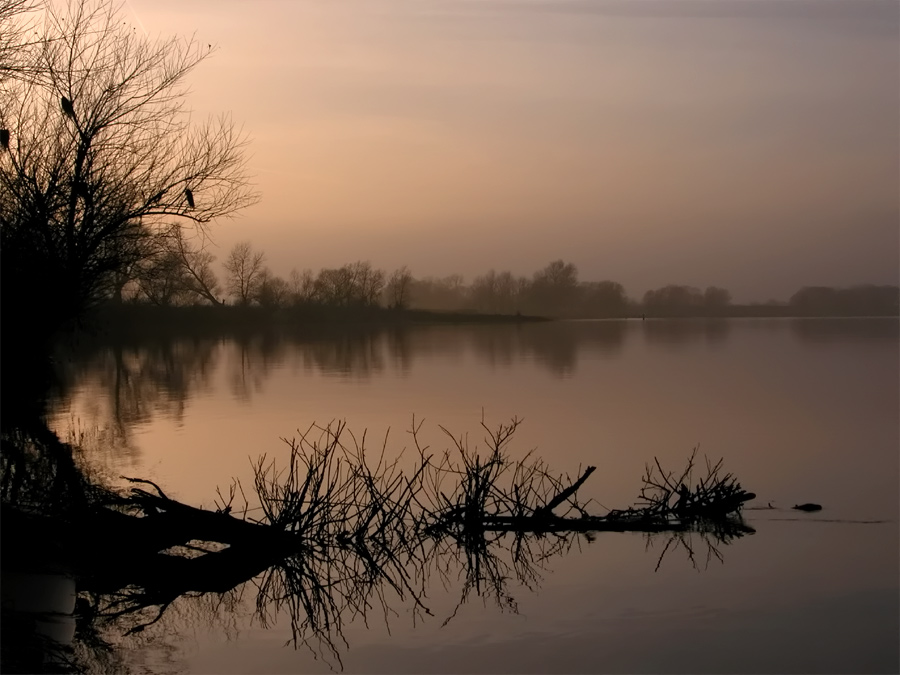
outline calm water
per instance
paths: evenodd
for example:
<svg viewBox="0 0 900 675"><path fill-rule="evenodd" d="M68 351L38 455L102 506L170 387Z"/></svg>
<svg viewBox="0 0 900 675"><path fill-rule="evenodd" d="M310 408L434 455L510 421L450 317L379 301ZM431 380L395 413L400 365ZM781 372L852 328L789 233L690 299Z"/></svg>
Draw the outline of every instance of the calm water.
<svg viewBox="0 0 900 675"><path fill-rule="evenodd" d="M696 541L694 565L683 548L670 551L656 569L665 541L628 533L574 539L572 550L544 561L540 577L530 588L511 584L518 612L473 595L444 626L460 598L461 582L433 583L427 598L433 616L414 619L409 607L398 601L386 624L381 607L344 627L339 653L346 672L896 672L900 669L898 527L900 458L900 333L897 320L755 320L751 321L571 322L533 325L432 327L316 338L261 337L247 341L192 341L97 350L68 365L70 386L55 407L54 426L62 435L79 435L94 469L114 481L121 474L149 478L180 500L207 507L234 476L249 484L250 460L264 454L281 460L298 429L339 419L374 448L385 442L390 454L409 446L413 415L433 450L448 447L439 425L480 444L482 415L490 427L515 415L524 421L512 443L515 454L535 450L560 473L576 474L587 463L599 468L579 493L611 508L633 504L645 463L657 456L664 466L681 467L694 448L724 463L758 498L746 519L758 532L720 547L721 562ZM253 587L224 607L206 599L185 599L139 638L122 639L133 663L152 672L280 673L329 671L328 661L284 644L292 635L285 615L266 627L253 614ZM805 500L824 504L823 512L805 515L788 508Z"/></svg>

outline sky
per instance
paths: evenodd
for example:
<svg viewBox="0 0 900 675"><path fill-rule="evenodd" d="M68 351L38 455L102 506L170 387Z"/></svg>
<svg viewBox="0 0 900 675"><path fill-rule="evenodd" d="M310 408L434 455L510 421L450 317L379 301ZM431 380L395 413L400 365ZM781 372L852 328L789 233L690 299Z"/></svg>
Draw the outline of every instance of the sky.
<svg viewBox="0 0 900 675"><path fill-rule="evenodd" d="M192 34L217 49L191 76L189 106L197 118L229 113L249 136L249 166L262 200L235 219L215 224L212 234L220 261L237 241L250 240L278 275L365 260L388 271L406 264L417 277L462 273L468 281L491 268L529 275L558 257L577 265L582 280L618 280L632 297L667 283L725 286L738 301L785 299L801 286L899 282L900 270L900 4L893 0L258 0L127 0L127 11L148 35Z"/></svg>

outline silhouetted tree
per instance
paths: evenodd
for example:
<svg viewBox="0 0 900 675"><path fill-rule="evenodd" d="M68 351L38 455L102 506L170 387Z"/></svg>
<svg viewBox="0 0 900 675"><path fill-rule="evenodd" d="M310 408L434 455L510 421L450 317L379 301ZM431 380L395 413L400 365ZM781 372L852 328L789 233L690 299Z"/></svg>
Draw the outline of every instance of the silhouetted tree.
<svg viewBox="0 0 900 675"><path fill-rule="evenodd" d="M268 270L264 270L259 282L255 298L261 306L271 308L278 308L286 306L290 298L290 287L288 283L280 277L274 275Z"/></svg>
<svg viewBox="0 0 900 675"><path fill-rule="evenodd" d="M464 284L464 279L461 275L456 274L441 278L428 277L421 279L414 279L410 285L410 306L419 309L428 309L448 311L457 311L463 309L467 299L467 290Z"/></svg>
<svg viewBox="0 0 900 675"><path fill-rule="evenodd" d="M250 243L245 241L235 244L224 263L227 275L226 280L226 286L229 293L239 305L248 305L257 297L261 283L266 273L264 252L254 252Z"/></svg>
<svg viewBox="0 0 900 675"><path fill-rule="evenodd" d="M578 271L574 264L565 262L560 259L550 263L544 268L534 274L532 282L526 292L529 310L534 313L546 314L552 316L564 316L568 314L577 302L579 289L578 278Z"/></svg>
<svg viewBox="0 0 900 675"><path fill-rule="evenodd" d="M581 316L586 317L601 317L605 318L626 316L629 311L629 302L623 286L619 283L611 281L601 281L599 282L586 282L581 284Z"/></svg>
<svg viewBox="0 0 900 675"><path fill-rule="evenodd" d="M369 262L359 261L336 269L324 269L320 271L314 283L313 300L319 304L343 307L354 306L374 306L378 304L385 286L385 272L373 268Z"/></svg>
<svg viewBox="0 0 900 675"><path fill-rule="evenodd" d="M704 296L698 288L680 285L668 285L659 289L647 291L643 299L643 308L647 314L657 316L689 316L702 313L704 302Z"/></svg>
<svg viewBox="0 0 900 675"><path fill-rule="evenodd" d="M184 79L211 51L190 39L150 40L124 25L122 12L112 0L71 0L66 4L46 3L45 22L38 42L26 48L21 62L30 64L32 77L7 80L0 92L0 127L9 131L10 141L0 164L0 246L4 318L30 333L22 342L53 333L67 320L78 317L87 306L122 289L122 272L141 260L148 250L140 243L166 230L165 219L177 217L200 228L255 201L244 171L243 142L228 119L195 126L184 109ZM42 307L42 321L33 321L34 308ZM192 191L193 208L186 198L186 189ZM8 29L5 19L0 34Z"/></svg>
<svg viewBox="0 0 900 675"><path fill-rule="evenodd" d="M315 293L315 278L311 270L308 269L301 272L293 268L290 274L288 283L290 296L292 304L297 305L305 304L313 301Z"/></svg>
<svg viewBox="0 0 900 675"><path fill-rule="evenodd" d="M704 307L707 313L713 315L719 315L724 314L731 303L732 297L730 292L726 289L713 286L706 287L703 297L703 301Z"/></svg>
<svg viewBox="0 0 900 675"><path fill-rule="evenodd" d="M313 300L317 303L325 305L342 306L348 304L352 293L352 274L347 266L339 268L320 270L314 282Z"/></svg>
<svg viewBox="0 0 900 675"><path fill-rule="evenodd" d="M10 79L32 79L38 71L31 48L35 45L31 23L28 19L38 5L35 0L0 0L0 82Z"/></svg>
<svg viewBox="0 0 900 675"><path fill-rule="evenodd" d="M393 272L390 277L385 288L387 306L397 309L408 307L410 298L410 287L412 280L412 274L407 266L402 266Z"/></svg>
<svg viewBox="0 0 900 675"><path fill-rule="evenodd" d="M357 295L358 301L367 306L375 306L379 304L385 285L385 274L383 270L373 268L369 262L360 262L352 264L354 288L358 289Z"/></svg>
<svg viewBox="0 0 900 675"><path fill-rule="evenodd" d="M176 254L182 269L182 276L185 292L195 298L204 299L215 305L223 304L218 296L220 289L219 282L212 268L212 263L216 260L215 256L202 248L196 249L186 237L184 229L176 223L170 230L168 235L165 239L166 245Z"/></svg>
<svg viewBox="0 0 900 675"><path fill-rule="evenodd" d="M144 260L137 275L135 280L141 296L153 304L161 306L169 306L177 304L183 304L186 299L186 289L189 281L178 254L173 250L162 247L157 255Z"/></svg>
<svg viewBox="0 0 900 675"><path fill-rule="evenodd" d="M470 301L474 309L485 312L503 314L511 314L519 311L522 291L528 284L527 280L515 278L510 271L497 272L491 270L486 274L475 278L471 286L469 295Z"/></svg>

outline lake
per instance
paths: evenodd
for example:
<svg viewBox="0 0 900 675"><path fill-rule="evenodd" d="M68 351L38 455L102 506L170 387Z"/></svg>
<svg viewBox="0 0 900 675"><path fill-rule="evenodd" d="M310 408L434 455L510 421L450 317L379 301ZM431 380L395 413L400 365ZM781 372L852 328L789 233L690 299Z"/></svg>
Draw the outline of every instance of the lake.
<svg viewBox="0 0 900 675"><path fill-rule="evenodd" d="M456 568L426 585L429 616L393 599L344 624L334 652L293 647L290 619L282 609L261 622L252 584L226 598L183 598L141 634L118 638L126 660L136 671L200 673L391 672L501 672L728 673L897 672L900 667L900 531L900 332L897 319L592 321L499 325L422 326L301 336L268 334L238 339L194 339L86 348L64 366L66 385L52 406L51 425L64 438L78 438L93 472L114 483L123 475L154 480L172 497L197 506L214 507L218 487L225 491L235 477L252 486L251 462L263 454L282 463L290 450L285 442L311 426L340 420L370 448L409 459L413 418L433 451L451 445L441 427L481 448L484 430L516 417L522 421L509 448L518 457L532 450L554 470L574 479L587 464L598 468L579 492L600 513L634 504L647 462L679 470L693 453L718 460L757 496L744 518L757 532L711 548L699 539L671 547L660 561L668 537L615 533L571 536L564 549L532 561L534 577L509 580L503 599L475 591L459 606L463 583ZM789 508L802 501L823 504L821 512L804 513Z"/></svg>

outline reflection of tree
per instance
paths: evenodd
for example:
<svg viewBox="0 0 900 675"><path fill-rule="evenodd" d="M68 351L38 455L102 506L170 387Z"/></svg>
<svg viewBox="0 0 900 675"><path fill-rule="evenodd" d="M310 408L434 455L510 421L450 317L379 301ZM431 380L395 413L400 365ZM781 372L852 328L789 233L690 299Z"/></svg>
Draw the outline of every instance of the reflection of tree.
<svg viewBox="0 0 900 675"><path fill-rule="evenodd" d="M284 612L290 617L293 642L339 664L344 625L356 618L365 622L373 611L386 617L402 603L418 618L427 617L426 591L435 574L445 586L461 581L460 600L447 621L473 596L495 602L501 609L516 611L515 586L536 590L552 558L569 552L580 536L592 537L596 531L634 531L673 537L662 553L680 545L694 561L694 535L711 545L709 551L721 558L717 547L751 531L738 517L743 502L752 497L717 463L693 480L693 458L679 475L652 464L645 475L640 506L593 516L576 493L595 468L587 467L577 480L552 473L542 460L528 455L521 459L510 458L507 448L519 424L516 419L491 431L485 426L484 453L470 448L467 436L452 436L450 449L438 454L421 445L415 420L411 431L416 454L410 461L387 453L386 442L375 452L366 446L366 434L356 437L341 423L312 427L291 442L287 466L278 466L263 455L254 466L253 496L262 515L253 520L244 488L236 481L211 512L170 499L157 484L134 478L130 491L112 491L90 484L67 457L71 450L50 434L40 440L49 458L56 457L57 473L3 459L4 545L11 545L24 565L28 559L27 538L37 536L43 563L71 570L81 592L77 620L91 624L78 633L97 650L105 649L113 630L135 636L165 625L166 612L192 598L203 598L204 607L228 608L251 581L256 590L256 617L266 627ZM31 513L10 502L27 494L19 484L31 480L39 486ZM27 439L8 436L3 440L27 446ZM61 507L50 495L68 496Z"/></svg>
<svg viewBox="0 0 900 675"><path fill-rule="evenodd" d="M521 354L519 343L519 336L515 326L503 325L505 326L494 326L474 327L470 333L471 342L478 356L485 361L492 367L508 367L515 362L515 358Z"/></svg>
<svg viewBox="0 0 900 675"><path fill-rule="evenodd" d="M845 288L823 287L804 287L799 290L789 299L788 304L798 316L849 316L868 317L881 316L896 317L900 311L900 288L895 285L876 286L869 284Z"/></svg>
<svg viewBox="0 0 900 675"><path fill-rule="evenodd" d="M731 323L719 320L672 320L668 321L587 321L441 327L413 326L367 327L363 326L308 329L245 331L228 337L224 344L212 337L144 340L105 340L99 337L58 359L61 387L55 399L64 400L78 390L90 392L97 426L120 439L120 447L127 448L130 428L159 414L180 420L189 398L211 387L215 368L227 367L227 379L234 394L244 401L263 389L272 372L283 365L362 378L376 375L391 367L407 374L416 358L437 358L462 355L467 348L495 367L508 367L523 361L537 363L558 375L570 374L577 368L580 355L617 356L630 332L639 331L654 345L681 346L697 339L718 343L729 338ZM802 336L817 335L820 329L802 322L793 328ZM885 323L888 334L896 324Z"/></svg>
<svg viewBox="0 0 900 675"><path fill-rule="evenodd" d="M851 320L836 318L806 318L790 320L790 328L792 335L804 343L811 344L865 343L874 346L878 345L895 350L900 328L900 322L895 318L872 318Z"/></svg>
<svg viewBox="0 0 900 675"><path fill-rule="evenodd" d="M287 345L282 337L272 332L242 334L233 340L234 348L228 363L229 373L228 379L233 393L239 400L248 400L253 393L261 391L272 369L284 362L287 351Z"/></svg>
<svg viewBox="0 0 900 675"><path fill-rule="evenodd" d="M215 368L227 367L227 379L233 392L244 401L263 389L272 371L283 365L298 366L308 370L366 378L394 367L407 374L416 358L437 358L460 355L467 348L495 367L509 367L522 361L537 363L559 376L574 372L582 355L617 356L628 337L638 331L654 346L680 347L698 340L716 344L728 339L733 324L727 320L693 319L637 322L617 321L586 321L442 327L337 327L333 329L246 331L228 339L230 350L212 337L174 339L93 341L58 360L63 388L56 398L63 401L71 391L90 390L98 426L120 439L120 447L127 448L130 428L157 415L180 419L189 398L211 387ZM889 338L897 332L896 321L863 321L848 327L847 322L805 320L791 323L791 329L803 339L816 340L841 335L861 339Z"/></svg>
<svg viewBox="0 0 900 675"><path fill-rule="evenodd" d="M338 373L363 378L383 371L385 367L384 354L384 343L386 334L380 330L351 330L340 334L319 336L308 341L297 341L293 343L299 350L304 363L307 367L311 366L323 373Z"/></svg>
<svg viewBox="0 0 900 675"><path fill-rule="evenodd" d="M147 421L155 414L181 420L188 399L211 387L211 376L217 364L217 343L211 339L154 341L138 344L117 341L107 345L96 343L76 350L60 364L62 386L57 399L77 398L79 388L89 391L91 397L84 402L96 419L91 422L99 429L108 430L117 441L116 448L129 448L130 432L135 425Z"/></svg>
<svg viewBox="0 0 900 675"><path fill-rule="evenodd" d="M0 499L4 505L13 504L26 511L55 515L62 515L75 505L86 503L92 485L82 472L77 453L71 446L59 442L55 435L40 424L24 428L4 429L0 441ZM5 519L4 528L12 522Z"/></svg>
<svg viewBox="0 0 900 675"><path fill-rule="evenodd" d="M751 532L742 529L726 526L720 527L714 522L710 522L705 529L681 531L668 533L656 533L646 535L646 545L647 551L660 541L664 542L662 549L657 560L655 571L659 570L665 557L669 554L682 551L693 567L700 570L699 554L703 559L702 568L706 569L714 559L724 564L724 557L721 551L722 546L730 544L736 539Z"/></svg>
<svg viewBox="0 0 900 675"><path fill-rule="evenodd" d="M387 343L387 350L392 359L393 365L397 369L403 374L407 374L411 369L413 353L413 342L410 331L401 327L395 327L386 333Z"/></svg>
<svg viewBox="0 0 900 675"><path fill-rule="evenodd" d="M2 505L2 527L0 531L3 577L2 590L3 598L0 625L0 668L5 672L66 672L76 656L71 639L67 639L65 628L72 623L72 616L47 614L47 608L60 611L67 604L69 591L75 587L66 566L59 562L74 551L79 543L73 533L72 523L85 513L104 490L86 476L77 450L63 443L38 420L31 424L4 425L0 439L0 501ZM75 635L76 642L84 637L101 651L107 646L105 642L94 640L94 631L89 625Z"/></svg>
<svg viewBox="0 0 900 675"><path fill-rule="evenodd" d="M724 319L668 319L666 320L650 320L641 322L644 337L649 344L670 347L680 347L704 339L711 344L717 344L725 342L730 335L733 325L731 321Z"/></svg>
<svg viewBox="0 0 900 675"><path fill-rule="evenodd" d="M547 368L556 375L570 375L577 367L579 354L596 352L604 356L613 356L621 350L629 324L622 321L573 321L569 322L546 322L523 325L484 326L472 329L473 344L477 354L488 361L492 366L507 366L522 360L531 360Z"/></svg>
<svg viewBox="0 0 900 675"><path fill-rule="evenodd" d="M633 322L621 321L585 321L441 327L395 325L388 327L346 327L249 331L230 336L224 344L213 337L145 340L94 340L59 359L61 389L55 399L64 401L73 391L90 391L92 398L83 402L94 406L96 425L119 438L121 448L127 448L131 428L157 414L180 420L189 398L212 387L213 373L219 367L227 368L227 379L234 394L244 401L263 389L272 371L284 366L361 378L374 376L391 367L408 374L416 358L438 358L462 355L467 348L495 367L508 367L523 361L539 364L558 376L574 373L581 355L617 356L629 335L639 330L651 345L680 346L699 340L715 344L727 340L732 327L729 321L700 319ZM896 335L896 323L886 319L879 329L868 322L853 328L809 320L792 323L792 329L804 339L823 339L832 334L875 338Z"/></svg>

